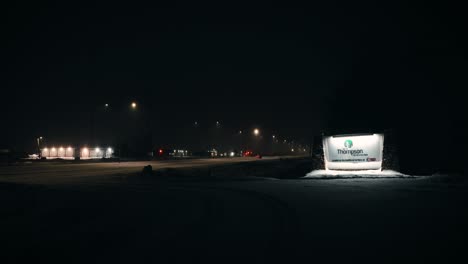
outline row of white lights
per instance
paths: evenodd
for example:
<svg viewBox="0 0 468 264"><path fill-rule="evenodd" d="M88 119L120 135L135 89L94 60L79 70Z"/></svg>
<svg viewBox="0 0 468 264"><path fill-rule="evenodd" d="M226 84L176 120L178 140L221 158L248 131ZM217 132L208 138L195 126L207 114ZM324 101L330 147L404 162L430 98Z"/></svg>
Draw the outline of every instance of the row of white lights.
<svg viewBox="0 0 468 264"><path fill-rule="evenodd" d="M51 151L55 151L56 149L57 148L53 147L52 146ZM70 147L68 147L67 150L70 151L73 149ZM60 146L59 150L63 150L65 148L61 147ZM46 151L48 151L48 148L44 148L43 150Z"/></svg>
<svg viewBox="0 0 468 264"><path fill-rule="evenodd" d="M95 148L96 153L101 151L99 147ZM83 152L87 152L88 151L88 147L87 149L86 147L82 149ZM108 152L112 152L112 148L109 147L107 150ZM55 151L56 149L57 148L53 147L52 146L51 151ZM72 150L72 147L68 147L67 150L70 151ZM59 150L62 151L65 149L62 147L60 147ZM48 148L45 148L42 150L47 151L48 151Z"/></svg>

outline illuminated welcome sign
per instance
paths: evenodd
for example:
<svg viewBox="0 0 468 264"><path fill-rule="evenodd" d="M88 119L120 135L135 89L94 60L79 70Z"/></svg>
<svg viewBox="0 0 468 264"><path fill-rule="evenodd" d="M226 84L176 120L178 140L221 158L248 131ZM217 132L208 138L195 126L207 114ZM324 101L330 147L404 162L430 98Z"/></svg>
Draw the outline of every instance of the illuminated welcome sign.
<svg viewBox="0 0 468 264"><path fill-rule="evenodd" d="M383 148L384 134L353 134L351 135L341 135L324 137L323 141L325 168L329 170L381 170L382 166L383 152Z"/></svg>

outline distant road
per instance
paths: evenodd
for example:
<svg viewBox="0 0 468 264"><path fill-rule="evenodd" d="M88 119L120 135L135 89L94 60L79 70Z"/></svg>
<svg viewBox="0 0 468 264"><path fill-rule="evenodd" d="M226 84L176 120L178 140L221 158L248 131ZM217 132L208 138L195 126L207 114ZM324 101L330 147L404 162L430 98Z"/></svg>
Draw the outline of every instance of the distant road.
<svg viewBox="0 0 468 264"><path fill-rule="evenodd" d="M125 175L140 172L144 166L151 165L154 170L166 168L206 167L246 162L262 161L251 157L248 158L240 157L238 158L212 159L192 159L170 160L145 161L123 162L114 162L78 163L75 164L71 163L47 162L42 163L38 162L0 167L0 182L10 182L40 184L52 184L73 183L87 180L91 177L99 179L103 176L120 175ZM270 160L279 159L279 157L266 157L261 160Z"/></svg>

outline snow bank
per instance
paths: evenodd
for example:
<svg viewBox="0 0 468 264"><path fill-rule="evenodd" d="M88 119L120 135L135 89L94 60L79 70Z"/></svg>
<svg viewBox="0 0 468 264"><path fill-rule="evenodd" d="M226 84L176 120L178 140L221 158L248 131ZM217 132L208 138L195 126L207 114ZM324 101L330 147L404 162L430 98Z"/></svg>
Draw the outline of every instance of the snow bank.
<svg viewBox="0 0 468 264"><path fill-rule="evenodd" d="M347 178L411 178L415 176L406 175L396 171L388 170L363 170L349 171L327 170L314 170L302 178L332 179Z"/></svg>

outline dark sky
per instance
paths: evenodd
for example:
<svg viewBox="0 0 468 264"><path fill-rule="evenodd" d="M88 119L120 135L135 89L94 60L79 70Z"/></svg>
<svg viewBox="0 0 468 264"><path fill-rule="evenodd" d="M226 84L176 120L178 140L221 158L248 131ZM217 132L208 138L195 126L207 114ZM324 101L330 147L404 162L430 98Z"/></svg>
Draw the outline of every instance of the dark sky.
<svg viewBox="0 0 468 264"><path fill-rule="evenodd" d="M195 120L208 128L220 119L225 129L234 131L260 126L267 132L305 140L325 129L420 128L436 128L434 133L452 131L465 122L463 91L466 87L466 18L461 7L445 3L414 2L386 3L343 1L330 1L288 8L281 4L265 2L256 4L196 5L180 2L173 6L161 6L115 1L86 4L82 2L59 1L55 2L12 3L5 9L2 50L2 144L26 147L33 145L35 136L43 135L53 142L86 141L90 134L90 122L105 125L92 125L96 135L105 133L106 121L115 133L115 123L124 131L137 119L150 120L153 136L161 141L175 142L187 136L187 129ZM127 104L134 99L141 105L139 116L129 116ZM111 115L106 115L101 108L105 102L113 106Z"/></svg>

